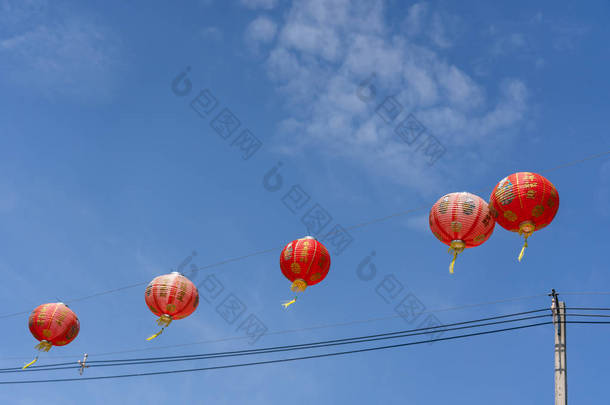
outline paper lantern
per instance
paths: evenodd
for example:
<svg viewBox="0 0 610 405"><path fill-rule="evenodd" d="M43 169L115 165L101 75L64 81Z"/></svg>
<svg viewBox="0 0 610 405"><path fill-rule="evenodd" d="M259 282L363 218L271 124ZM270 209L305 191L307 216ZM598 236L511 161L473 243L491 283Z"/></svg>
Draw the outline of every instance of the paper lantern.
<svg viewBox="0 0 610 405"><path fill-rule="evenodd" d="M174 320L182 319L193 313L197 308L199 301L199 296L198 291L194 284L186 277L177 272L172 273L159 276L153 279L146 288L145 293L145 300L147 305L151 312L159 317L157 324L163 328L157 333L149 337L147 340L152 340L161 334L165 328Z"/></svg>
<svg viewBox="0 0 610 405"><path fill-rule="evenodd" d="M40 343L35 346L36 350L48 352L54 346L63 346L68 344L74 340L78 334L80 329L79 321L75 313L63 303L49 303L38 306L31 314L28 321L30 332ZM38 355L34 360L23 367L25 369L37 361Z"/></svg>
<svg viewBox="0 0 610 405"><path fill-rule="evenodd" d="M324 245L311 236L307 236L288 243L282 251L280 257L280 268L285 277L292 281L291 290L297 294L304 291L309 286L314 285L322 281L328 274L330 266L330 256L328 251ZM297 301L297 296L291 300L283 303L285 308Z"/></svg>
<svg viewBox="0 0 610 405"><path fill-rule="evenodd" d="M454 273L454 266L457 255L465 249L481 245L490 237L493 231L495 224L487 203L479 196L466 192L458 192L448 194L442 197L433 205L429 215L429 223L432 233L442 242L449 246L449 252L454 254L449 268L450 273Z"/></svg>
<svg viewBox="0 0 610 405"><path fill-rule="evenodd" d="M557 213L559 205L559 198L557 190L551 182L539 174L527 172L519 172L510 175L501 180L494 189L490 198L490 211L500 226L510 231L519 233L525 240L518 259L520 262L523 257L525 249L528 245L527 239L535 232L549 225Z"/></svg>

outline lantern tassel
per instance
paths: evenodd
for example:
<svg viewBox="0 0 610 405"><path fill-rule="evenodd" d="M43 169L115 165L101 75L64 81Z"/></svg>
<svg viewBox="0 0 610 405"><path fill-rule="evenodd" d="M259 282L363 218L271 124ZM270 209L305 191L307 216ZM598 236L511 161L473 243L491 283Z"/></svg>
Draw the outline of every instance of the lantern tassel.
<svg viewBox="0 0 610 405"><path fill-rule="evenodd" d="M36 350L47 352L52 348L52 343L46 340L41 340L35 347ZM35 363L36 363L38 359L38 354L32 361L27 364L22 368L23 370L29 367Z"/></svg>
<svg viewBox="0 0 610 405"><path fill-rule="evenodd" d="M52 345L49 341L45 340L43 340L35 346L35 348L36 350L47 352L51 349Z"/></svg>
<svg viewBox="0 0 610 405"><path fill-rule="evenodd" d="M38 358L38 356L36 356L33 360L22 367L22 370L24 370L32 365L37 362Z"/></svg>
<svg viewBox="0 0 610 405"><path fill-rule="evenodd" d="M522 248L518 257L518 260L520 263L524 255L525 251L528 246L528 244L527 240L528 236L526 235L524 238L524 244Z"/></svg>
<svg viewBox="0 0 610 405"><path fill-rule="evenodd" d="M162 334L163 330L166 328L164 326L159 332L151 336L146 339L148 341L155 339L157 337Z"/></svg>
<svg viewBox="0 0 610 405"><path fill-rule="evenodd" d="M464 242L460 240L456 240L452 241L448 250L449 253L453 253L453 258L450 264L449 269L450 274L454 274L454 268L455 262L459 253L460 253L464 250L466 246Z"/></svg>
<svg viewBox="0 0 610 405"><path fill-rule="evenodd" d="M286 309L291 305L295 303L297 299L297 294L305 291L307 287L307 283L302 279L295 279L291 285L291 291L295 292L295 296L292 300L283 302L282 306Z"/></svg>
<svg viewBox="0 0 610 405"><path fill-rule="evenodd" d="M286 309L291 305L295 303L297 299L297 296L296 296L291 300L287 301L283 303L282 302L282 306Z"/></svg>
<svg viewBox="0 0 610 405"><path fill-rule="evenodd" d="M146 340L149 341L154 339L163 333L164 329L171 324L172 320L171 316L166 314L164 314L157 320L157 324L163 328L157 333L147 338Z"/></svg>
<svg viewBox="0 0 610 405"><path fill-rule="evenodd" d="M454 265L458 255L458 253L459 252L455 251L454 252L453 258L450 264L449 269L450 274L454 274Z"/></svg>

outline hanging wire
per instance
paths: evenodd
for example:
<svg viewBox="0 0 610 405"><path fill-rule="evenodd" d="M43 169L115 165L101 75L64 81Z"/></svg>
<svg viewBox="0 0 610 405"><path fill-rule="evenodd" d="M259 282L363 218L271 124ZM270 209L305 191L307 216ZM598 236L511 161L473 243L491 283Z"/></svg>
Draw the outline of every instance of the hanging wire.
<svg viewBox="0 0 610 405"><path fill-rule="evenodd" d="M283 346L273 348L257 349L230 352L194 355L144 359L132 359L108 361L99 361L93 362L86 367L109 367L138 365L203 360L232 357L267 354L281 352L322 348L345 345L358 344L376 341L409 337L435 333L443 333L458 330L475 328L505 323L536 319L553 316L551 314L542 315L520 318L522 319L486 323L479 325L475 325L406 334L377 337L357 340L345 339L341 339L320 344L307 344ZM81 368L70 363L71 365L60 367L46 367L42 366L38 369L28 369L25 371L49 371ZM9 373L20 372L20 370L7 370L0 373Z"/></svg>
<svg viewBox="0 0 610 405"><path fill-rule="evenodd" d="M416 345L427 343L431 343L491 334L500 333L552 324L552 321L544 322L486 331L476 332L468 334L437 338L413 342L401 343L391 345L370 347L346 351L318 354L305 356L244 363L208 367L188 369L161 371L103 376L72 378L55 379L33 380L7 381L0 381L0 385L24 384L58 382L81 381L122 378L171 374L191 372L215 370L278 363L287 362L352 354L369 352Z"/></svg>
<svg viewBox="0 0 610 405"><path fill-rule="evenodd" d="M219 343L229 341L250 339L250 336L234 336L217 339L205 340L180 344L159 346L99 353L91 353L88 355L97 357L117 354L121 354L137 352L153 351L198 345L202 344ZM296 333L324 329L370 323L387 320L402 318L402 315L393 315L389 316L372 318L339 323L326 324L294 329L283 330L272 332L266 332L264 336L281 335L291 333ZM464 305L437 309L432 309L421 313L420 316L428 314L458 310L469 308L489 306L502 303L526 300L536 298L547 297L547 294L538 294L536 295L524 296ZM76 357L73 355L57 355L52 358L71 358ZM1 360L17 360L22 359L25 357L5 357ZM518 313L512 315L520 315L530 313L528 312Z"/></svg>
<svg viewBox="0 0 610 405"><path fill-rule="evenodd" d="M565 292L567 293L562 293L562 295L610 295L610 292Z"/></svg>
<svg viewBox="0 0 610 405"><path fill-rule="evenodd" d="M140 358L104 360L89 360L87 364L91 365L105 363L134 362L157 360L182 359L186 359L204 357L214 357L224 355L253 354L270 350L297 348L307 348L317 346L322 346L331 345L342 342L353 343L358 343L388 338L406 337L434 333L442 333L457 330L487 326L505 323L515 322L553 316L551 313L547 314L506 320L506 318L548 311L551 310L547 308L535 310L465 321L444 325L433 326L422 328L355 337L284 346L274 346L272 347L206 354L198 354ZM69 365L73 365L73 362L59 363L37 366L30 369L35 370L47 369L51 367ZM5 372L12 372L18 370L18 368L7 368L0 369L0 373ZM485 323L481 323L492 320L496 322ZM505 319L501 321L497 320Z"/></svg>
<svg viewBox="0 0 610 405"><path fill-rule="evenodd" d="M601 311L610 311L610 308L599 308L581 307L568 307L570 308L565 308L567 311L567 309L572 310L584 310Z"/></svg>

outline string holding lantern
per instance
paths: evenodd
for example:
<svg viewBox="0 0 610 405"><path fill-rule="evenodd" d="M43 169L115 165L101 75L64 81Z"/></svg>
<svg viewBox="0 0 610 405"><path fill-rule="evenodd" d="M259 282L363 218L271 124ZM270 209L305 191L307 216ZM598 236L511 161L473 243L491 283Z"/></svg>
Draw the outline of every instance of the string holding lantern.
<svg viewBox="0 0 610 405"><path fill-rule="evenodd" d="M450 273L454 274L454 265L458 255L467 248L479 246L489 239L493 231L495 224L488 205L483 199L476 195L466 192L454 192L441 197L431 208L429 216L429 223L432 233L442 242L449 246L448 252L454 254L449 269Z"/></svg>
<svg viewBox="0 0 610 405"><path fill-rule="evenodd" d="M29 317L28 323L30 331L35 338L40 342L34 347L41 352L47 352L54 346L63 346L68 344L76 338L80 329L80 324L78 318L74 312L63 303L59 302L43 304L35 308ZM25 369L37 362L39 356L37 354L34 360L22 367Z"/></svg>
<svg viewBox="0 0 610 405"><path fill-rule="evenodd" d="M197 308L199 301L199 296L197 288L188 278L177 272L172 273L159 276L153 279L146 288L145 293L145 300L148 307L152 313L158 316L157 324L162 327L160 331L146 339L149 341L161 335L164 330L173 320L177 320L185 318L193 313Z"/></svg>
<svg viewBox="0 0 610 405"><path fill-rule="evenodd" d="M518 261L521 261L528 246L528 238L535 232L549 225L557 213L559 205L559 198L557 190L549 180L539 174L527 172L517 172L506 177L497 184L492 192L490 199L490 209L496 221L504 228L510 231L518 233L524 237L524 244L518 257Z"/></svg>
<svg viewBox="0 0 610 405"><path fill-rule="evenodd" d="M314 285L322 281L327 275L329 271L331 262L329 252L323 244L310 235L306 237L292 241L285 246L280 255L280 267L283 275L291 281L291 290L295 293L295 297L291 300L284 302L282 305L286 308L296 302L298 294L305 291L308 286Z"/></svg>

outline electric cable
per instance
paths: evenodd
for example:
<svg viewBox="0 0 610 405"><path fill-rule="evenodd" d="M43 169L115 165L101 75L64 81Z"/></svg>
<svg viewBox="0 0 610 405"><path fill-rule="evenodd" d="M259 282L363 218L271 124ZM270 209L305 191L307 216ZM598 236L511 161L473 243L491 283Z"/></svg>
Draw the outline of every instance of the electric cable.
<svg viewBox="0 0 610 405"><path fill-rule="evenodd" d="M236 340L244 340L250 338L247 336L229 337L178 344L150 347L138 349L130 349L117 351L98 353L89 353L89 357L120 354L167 349L205 344L222 342ZM303 328L283 330L265 333L266 336L273 335L281 335L289 333L294 333L345 326L349 326L385 320L401 318L401 315L393 315L389 316L372 318L363 320L358 320L340 323L329 324L313 326ZM505 299L445 308L428 310L420 314L420 316L433 313L449 311L482 306L488 306L503 303L530 299L535 298L546 297L547 293L528 296L516 297ZM51 358L74 358L80 355L71 354L73 355L62 355L54 356ZM21 360L27 357L5 357L0 360ZM514 314L514 316L529 313L528 311ZM442 325L445 326L450 326L454 324Z"/></svg>
<svg viewBox="0 0 610 405"><path fill-rule="evenodd" d="M392 332L372 335L292 345L276 346L264 348L202 354L125 359L121 359L90 361L87 363L90 367L147 364L225 357L230 357L307 349L348 344L353 344L421 335L435 333L441 333L513 322L535 319L552 316L552 314L548 314L484 323L480 323L481 320L460 322L455 324L438 327L421 328L412 330ZM35 366L24 371L41 371L77 368L74 362ZM21 368L0 369L0 373L22 372ZM446 326L461 325L475 322L479 324L473 325L448 328ZM482 320L505 318L512 315L504 315L496 317L488 318ZM527 311L531 313L549 311L549 309Z"/></svg>
<svg viewBox="0 0 610 405"><path fill-rule="evenodd" d="M431 343L491 334L536 327L544 325L553 324L550 321L513 327L454 336L431 339L420 341L357 349L346 351L311 355L298 357L269 360L246 363L242 363L198 368L160 371L141 373L136 373L117 375L55 379L33 380L0 381L0 385L24 384L61 382L98 380L147 376L175 374L180 373L204 371L242 367L297 361L311 359L330 357L375 351L417 345L427 343Z"/></svg>

